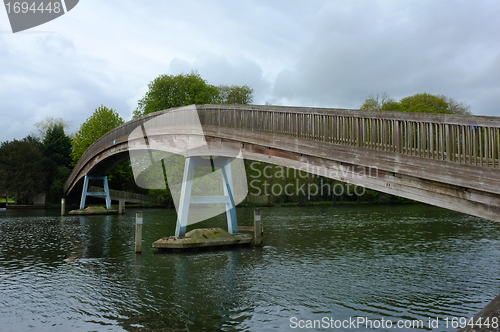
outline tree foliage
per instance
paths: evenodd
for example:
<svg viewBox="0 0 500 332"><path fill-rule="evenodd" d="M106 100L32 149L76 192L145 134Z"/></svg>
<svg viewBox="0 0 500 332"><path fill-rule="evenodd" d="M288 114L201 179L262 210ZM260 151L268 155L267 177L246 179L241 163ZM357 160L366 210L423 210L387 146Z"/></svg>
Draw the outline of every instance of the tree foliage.
<svg viewBox="0 0 500 332"><path fill-rule="evenodd" d="M400 202L401 198L384 194L365 188L361 190L352 184L345 183L319 175L307 173L303 170L291 168L287 168L280 165L274 165L262 162L245 160L245 165L247 173L248 187L248 200L255 203L273 205L310 205L346 203L347 202L355 203L370 202L377 203Z"/></svg>
<svg viewBox="0 0 500 332"><path fill-rule="evenodd" d="M147 191L139 189L135 182L133 171L131 165L130 160L127 160L117 165L108 175L109 186L111 190L112 189L124 191L131 191L135 192L140 191L141 194L147 194Z"/></svg>
<svg viewBox="0 0 500 332"><path fill-rule="evenodd" d="M218 86L219 94L218 98L217 98L216 102L222 104L251 104L253 101L253 89L246 85L242 86L232 85L233 86L223 85Z"/></svg>
<svg viewBox="0 0 500 332"><path fill-rule="evenodd" d="M20 141L16 140L2 143L0 150L0 188L15 194L19 203L31 203L34 195L38 193L48 193L48 197L49 201L58 201L63 193L63 186L71 171L70 165L71 141L69 137L65 134L62 124L56 124L46 129L43 142L32 136L28 136Z"/></svg>
<svg viewBox="0 0 500 332"><path fill-rule="evenodd" d="M124 123L124 121L115 110L106 107L102 105L96 109L92 116L87 119L80 127L79 131L74 136L72 140L72 146L73 150L71 156L74 163L76 163L87 149L89 147L102 136L111 130Z"/></svg>
<svg viewBox="0 0 500 332"><path fill-rule="evenodd" d="M134 113L134 119L154 112L176 107L185 106L195 104L211 104L215 103L226 104L250 104L253 100L253 91L250 87L245 85L241 86L234 85L230 86L226 85L216 86L208 84L199 74L194 72L188 75L184 74L175 76L173 75L161 75L148 84L148 91L143 98L138 101L138 105Z"/></svg>
<svg viewBox="0 0 500 332"><path fill-rule="evenodd" d="M46 158L48 186L49 199L58 200L63 193L63 189L64 183L71 172L70 164L71 162L71 154L72 148L71 143L71 139L66 135L62 124L56 124L47 130L43 143L43 153Z"/></svg>
<svg viewBox="0 0 500 332"><path fill-rule="evenodd" d="M0 188L16 194L18 203L31 203L34 195L43 191L46 184L46 178L47 174L45 170L44 157L40 149L41 144L33 144L37 141L33 137L29 137L20 141L16 140L8 142L3 142L0 147Z"/></svg>
<svg viewBox="0 0 500 332"><path fill-rule="evenodd" d="M49 158L53 162L58 165L65 166L69 166L71 161L70 155L72 150L71 139L66 135L62 124L56 124L47 130L43 143L44 152L45 156Z"/></svg>
<svg viewBox="0 0 500 332"><path fill-rule="evenodd" d="M426 93L415 94L415 95L403 98L400 101L398 110L405 112L435 113L450 114L452 113L448 108L448 104L443 98Z"/></svg>
<svg viewBox="0 0 500 332"><path fill-rule="evenodd" d="M383 94L370 95L359 109L365 110L380 111L393 111L410 112L431 113L452 114L473 115L468 104L464 102L459 102L452 98L441 95L433 95L426 93L419 93L408 97L402 98L399 102L394 100L386 93L381 93Z"/></svg>
<svg viewBox="0 0 500 332"><path fill-rule="evenodd" d="M378 111L383 110L387 110L388 106L390 106L389 108L393 107L395 102L395 100L388 95L388 94L384 92L385 93L379 94L371 95L368 97L360 108L361 110Z"/></svg>
<svg viewBox="0 0 500 332"><path fill-rule="evenodd" d="M219 92L217 87L208 84L199 74L193 73L187 75L183 74L175 76L173 75L161 75L148 84L149 89L145 96L139 100L138 105L134 113L134 118L136 118L158 111L174 107L184 106L194 104L208 104L212 103L217 99Z"/></svg>
<svg viewBox="0 0 500 332"><path fill-rule="evenodd" d="M60 117L56 118L48 116L43 120L37 122L33 125L37 128L35 135L33 135L41 141L45 139L46 134L48 131L50 129L57 125L57 126L61 126L63 129L67 129L69 127L70 123L71 122L67 121Z"/></svg>
<svg viewBox="0 0 500 332"><path fill-rule="evenodd" d="M471 106L465 102L461 101L463 102L458 101L453 98L442 95L437 96L441 98L444 100L448 103L448 109L449 109L451 113L455 114L466 115L474 115L471 111Z"/></svg>

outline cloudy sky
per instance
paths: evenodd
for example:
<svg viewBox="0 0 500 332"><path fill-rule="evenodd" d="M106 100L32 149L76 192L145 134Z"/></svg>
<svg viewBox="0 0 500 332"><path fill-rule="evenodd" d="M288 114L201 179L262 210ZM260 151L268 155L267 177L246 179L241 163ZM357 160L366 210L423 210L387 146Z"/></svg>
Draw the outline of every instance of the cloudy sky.
<svg viewBox="0 0 500 332"><path fill-rule="evenodd" d="M126 120L130 119L139 99L145 94L149 82L159 75L189 73L194 69L211 84L246 84L254 88L254 104L263 104L352 108L358 108L370 94L386 92L396 99L422 92L446 95L470 104L475 115L500 116L500 4L497 0L439 1L332 1L316 1L172 0L81 0L74 9L53 21L13 35L5 9L0 8L0 141L21 139L34 131L33 124L50 116L63 118L73 123L69 130L75 132L100 104L114 109Z"/></svg>

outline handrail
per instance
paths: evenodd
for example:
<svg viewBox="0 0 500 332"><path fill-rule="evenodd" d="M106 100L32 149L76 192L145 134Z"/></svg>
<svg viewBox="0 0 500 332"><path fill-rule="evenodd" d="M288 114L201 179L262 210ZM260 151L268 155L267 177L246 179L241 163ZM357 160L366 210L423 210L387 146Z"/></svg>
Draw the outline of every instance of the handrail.
<svg viewBox="0 0 500 332"><path fill-rule="evenodd" d="M496 117L417 113L360 111L361 110L303 108L274 106L202 105L198 109L202 125L247 130L294 137L342 145L403 154L432 159L444 160L484 167L499 168L500 136L500 118Z"/></svg>
<svg viewBox="0 0 500 332"><path fill-rule="evenodd" d="M120 199L124 199L138 201L145 203L159 204L161 203L159 199L151 196L139 194L128 192L110 189L109 190L109 191L111 198L115 200ZM104 188L100 187L93 186L89 187L89 192L104 192Z"/></svg>
<svg viewBox="0 0 500 332"><path fill-rule="evenodd" d="M500 169L499 159L500 149L500 117L474 116L447 114L413 113L378 111L365 111L349 109L331 109L262 105L196 105L202 126L218 127L267 133L274 135L283 135L341 145L403 154L491 168ZM141 118L132 120L112 130L93 143L85 152L75 166L65 185L66 190L82 167L90 161L96 154L115 145L127 142L129 134L136 128L153 117L180 109L174 108L149 114Z"/></svg>

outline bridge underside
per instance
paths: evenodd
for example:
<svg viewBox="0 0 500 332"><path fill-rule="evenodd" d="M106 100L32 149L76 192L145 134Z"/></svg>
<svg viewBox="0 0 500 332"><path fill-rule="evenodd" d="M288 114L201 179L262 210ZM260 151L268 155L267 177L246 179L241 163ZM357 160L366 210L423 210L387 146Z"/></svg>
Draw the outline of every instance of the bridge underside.
<svg viewBox="0 0 500 332"><path fill-rule="evenodd" d="M382 151L375 151L363 148L337 145L313 140L237 130L226 128L203 126L206 142L214 146L222 141L241 150L244 158L297 169L386 193L500 222L500 192L498 170L482 168L439 160L434 160ZM113 167L129 158L129 149L134 149L133 142L123 141L112 146L90 159L68 187L67 193L81 186L81 179L87 174L107 174ZM168 141L175 146L178 136L161 135L149 137L150 142L156 140L164 144Z"/></svg>

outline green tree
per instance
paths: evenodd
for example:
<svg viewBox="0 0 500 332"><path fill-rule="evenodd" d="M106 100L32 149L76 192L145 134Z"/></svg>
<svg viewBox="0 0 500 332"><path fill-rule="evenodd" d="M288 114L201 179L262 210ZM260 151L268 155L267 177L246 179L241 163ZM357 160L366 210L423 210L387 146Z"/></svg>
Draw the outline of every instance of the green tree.
<svg viewBox="0 0 500 332"><path fill-rule="evenodd" d="M56 124L47 129L43 143L43 152L46 158L47 172L48 186L49 200L54 200L59 198L63 193L63 187L64 183L71 171L70 167L71 159L71 139L66 135L62 124Z"/></svg>
<svg viewBox="0 0 500 332"><path fill-rule="evenodd" d="M58 199L64 196L64 185L71 173L71 168L66 166L57 166L52 172L52 176L51 181L48 186L48 192L49 196L48 199L53 202L57 204Z"/></svg>
<svg viewBox="0 0 500 332"><path fill-rule="evenodd" d="M30 144L35 148L41 153L43 154L43 143L35 136L29 135L22 139L23 142L26 142Z"/></svg>
<svg viewBox="0 0 500 332"><path fill-rule="evenodd" d="M398 107L397 102L386 93L385 92L381 94L372 94L368 97L360 108L362 110L376 111L385 110L394 110Z"/></svg>
<svg viewBox="0 0 500 332"><path fill-rule="evenodd" d="M43 120L37 122L33 125L38 129L36 129L36 133L33 135L37 138L42 141L45 139L46 134L48 131L50 129L57 125L63 127L63 129L67 129L69 126L71 122L67 121L60 117L56 118L48 116Z"/></svg>
<svg viewBox="0 0 500 332"><path fill-rule="evenodd" d="M55 124L55 125L48 129L46 133L45 137L43 141L43 147L45 156L59 166L69 166L71 161L70 155L72 150L71 139L65 133L63 125L59 124Z"/></svg>
<svg viewBox="0 0 500 332"><path fill-rule="evenodd" d="M192 73L188 75L183 74L175 76L173 75L161 75L148 84L149 89L145 96L139 100L138 105L134 113L134 118L136 118L158 111L176 107L185 106L193 104L210 104L217 100L219 93L217 87L210 85L196 73Z"/></svg>
<svg viewBox="0 0 500 332"><path fill-rule="evenodd" d="M97 108L91 117L90 117L81 125L79 130L72 139L72 146L73 150L71 155L74 165L78 161L85 151L97 140L102 136L111 130L124 123L124 121L115 110L106 107L102 105Z"/></svg>
<svg viewBox="0 0 500 332"><path fill-rule="evenodd" d="M474 115L471 111L471 106L467 103L462 101L458 101L453 98L442 95L437 96L441 98L444 100L448 103L448 109L449 109L451 113L455 114L464 115Z"/></svg>
<svg viewBox="0 0 500 332"><path fill-rule="evenodd" d="M142 194L147 194L147 190L142 190L138 188L135 182L133 172L131 165L130 160L127 160L115 166L108 176L109 184L110 188L112 189L124 191L138 192Z"/></svg>
<svg viewBox="0 0 500 332"><path fill-rule="evenodd" d="M369 98L365 100L365 101L360 107L361 110L372 111L377 111L381 110L381 106L379 101L373 97L369 97Z"/></svg>
<svg viewBox="0 0 500 332"><path fill-rule="evenodd" d="M442 97L436 96L426 93L421 93L411 96L403 98L399 101L399 110L405 112L435 113L450 114L452 113L448 108L448 104Z"/></svg>
<svg viewBox="0 0 500 332"><path fill-rule="evenodd" d="M218 86L219 94L218 98L217 98L216 102L222 104L251 104L253 101L253 89L246 85L242 86L232 85L233 86L223 85Z"/></svg>
<svg viewBox="0 0 500 332"><path fill-rule="evenodd" d="M34 195L44 191L47 175L45 168L44 157L40 150L40 143L33 144L38 141L32 137L28 137L20 141L16 140L9 142L3 142L0 147L0 187L12 193L16 193L18 203L31 203Z"/></svg>
<svg viewBox="0 0 500 332"><path fill-rule="evenodd" d="M188 75L183 74L175 76L173 75L161 75L148 84L149 89L145 96L138 101L138 105L134 113L134 119L154 112L176 107L185 106L195 104L211 104L215 103L226 104L249 104L253 102L253 90L247 85L240 86L234 85L230 86L226 85L221 85L217 87L209 84L197 73L194 72Z"/></svg>
<svg viewBox="0 0 500 332"><path fill-rule="evenodd" d="M398 102L393 99L386 93L371 95L368 97L360 108L361 110L390 111L416 112L425 113L459 114L464 115L472 115L471 108L466 102L459 102L453 98L442 95L433 95L426 93L419 93L402 99Z"/></svg>
<svg viewBox="0 0 500 332"><path fill-rule="evenodd" d="M396 101L395 100L391 100L383 105L382 110L385 111L400 111L400 104Z"/></svg>

